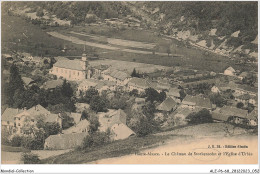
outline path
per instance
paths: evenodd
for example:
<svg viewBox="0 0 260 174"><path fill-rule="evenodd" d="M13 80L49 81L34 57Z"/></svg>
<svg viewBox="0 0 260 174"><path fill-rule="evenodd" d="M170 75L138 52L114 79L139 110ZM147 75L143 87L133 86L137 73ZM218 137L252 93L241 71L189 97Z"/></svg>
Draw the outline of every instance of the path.
<svg viewBox="0 0 260 174"><path fill-rule="evenodd" d="M86 41L84 41L76 37L71 36L67 36L59 33L57 32L48 32L46 33L54 37L65 40L70 41L73 43L78 44L86 45L88 46L100 48L105 49L119 51L141 54L152 55L152 52L150 51L145 51L129 49L124 49L114 46L108 45L97 43ZM168 53L162 53L156 52L155 55L166 56L168 56ZM169 54L169 56L179 57L183 55L172 54Z"/></svg>

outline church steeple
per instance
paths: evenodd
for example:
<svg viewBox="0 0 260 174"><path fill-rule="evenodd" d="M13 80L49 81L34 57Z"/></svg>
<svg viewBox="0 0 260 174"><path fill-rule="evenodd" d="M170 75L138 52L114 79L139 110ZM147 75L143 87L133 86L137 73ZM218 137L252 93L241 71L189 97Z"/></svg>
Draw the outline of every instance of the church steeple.
<svg viewBox="0 0 260 174"><path fill-rule="evenodd" d="M84 46L84 50L82 56L81 63L82 69L86 70L88 65L88 63L86 51L85 44Z"/></svg>

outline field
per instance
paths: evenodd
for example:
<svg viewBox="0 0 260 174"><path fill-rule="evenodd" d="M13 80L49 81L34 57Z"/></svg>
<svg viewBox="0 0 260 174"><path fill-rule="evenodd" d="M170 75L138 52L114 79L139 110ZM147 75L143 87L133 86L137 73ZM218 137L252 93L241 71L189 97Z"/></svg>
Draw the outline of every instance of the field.
<svg viewBox="0 0 260 174"><path fill-rule="evenodd" d="M88 42L90 46L86 47L87 52L94 52L98 54L103 58L119 60L152 64L167 66L171 67L175 66L188 67L199 70L203 70L219 72L224 72L222 71L230 65L236 69L248 69L257 68L243 65L238 65L233 61L228 58L211 53L205 54L205 51L195 48L186 47L186 46L177 40L165 38L151 31L130 29L118 30L114 28L111 28L105 25L101 27L99 26L87 26L85 27L79 26L71 28L57 27L50 27L46 29L42 29L39 25L34 25L20 17L12 16L8 16L7 14L3 14L2 27L2 52L19 51L29 52L34 55L49 56L80 56L83 51L83 43ZM132 45L119 46L118 43L111 44L107 43L98 48L96 47L99 43L93 39L81 41L77 44L70 41L53 37L46 33L54 31L64 34L69 38L72 36L79 40L85 37L73 34L70 32L78 32L97 37L106 37L147 43L156 45L157 49L154 55L151 51L146 51L131 47ZM167 51L170 45L171 54L183 55L181 57L176 57L168 56ZM65 45L68 50L65 52L61 52ZM146 46L145 50L149 50Z"/></svg>

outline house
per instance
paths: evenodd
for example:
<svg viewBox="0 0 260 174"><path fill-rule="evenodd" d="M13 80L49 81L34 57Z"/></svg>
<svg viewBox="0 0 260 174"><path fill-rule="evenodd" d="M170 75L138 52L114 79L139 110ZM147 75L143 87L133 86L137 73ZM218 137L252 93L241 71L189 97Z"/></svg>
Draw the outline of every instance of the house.
<svg viewBox="0 0 260 174"><path fill-rule="evenodd" d="M237 77L241 80L242 80L246 77L248 76L248 72L243 72Z"/></svg>
<svg viewBox="0 0 260 174"><path fill-rule="evenodd" d="M238 86L234 89L235 91L234 93L238 95L248 94L253 96L257 96L257 88L251 87L247 85L236 85Z"/></svg>
<svg viewBox="0 0 260 174"><path fill-rule="evenodd" d="M193 110L194 109L197 107L200 108L204 108L210 110L212 109L212 105L210 100L209 98L205 98L200 96L195 96L185 95L187 96L183 99L181 107L186 107Z"/></svg>
<svg viewBox="0 0 260 174"><path fill-rule="evenodd" d="M62 128L62 121L61 117L57 114L52 114L46 109L40 105L37 105L33 107L27 110L28 109L25 109L20 113L14 116L14 130L16 134L28 134L31 127L36 127L36 125L37 119L42 118L44 122L54 122L58 123Z"/></svg>
<svg viewBox="0 0 260 174"><path fill-rule="evenodd" d="M110 68L106 70L102 73L102 75L103 79L109 81L116 82L117 85L122 86L126 85L128 83L131 78L131 76L126 72Z"/></svg>
<svg viewBox="0 0 260 174"><path fill-rule="evenodd" d="M165 79L162 79L158 80L159 81L152 83L154 84L154 88L159 92L164 91L169 91L171 87L170 83L169 85L169 80Z"/></svg>
<svg viewBox="0 0 260 174"><path fill-rule="evenodd" d="M36 82L32 79L28 77L22 77L22 79L24 83L25 87L26 87L30 86L34 83Z"/></svg>
<svg viewBox="0 0 260 174"><path fill-rule="evenodd" d="M69 128L62 131L63 134L72 134L77 133L88 132L90 123L89 122L88 120L82 120L80 121L75 125Z"/></svg>
<svg viewBox="0 0 260 174"><path fill-rule="evenodd" d="M220 93L220 91L218 87L217 86L213 86L211 89L211 92L214 93Z"/></svg>
<svg viewBox="0 0 260 174"><path fill-rule="evenodd" d="M100 64L101 65L93 66L92 65L92 70L91 68L93 75L94 76L90 78L98 78L102 76L102 72L108 69L110 67L108 65L104 65Z"/></svg>
<svg viewBox="0 0 260 174"><path fill-rule="evenodd" d="M1 117L1 122L2 128L6 130L12 134L13 133L13 129L15 126L15 116L24 111L20 109L10 108L6 108Z"/></svg>
<svg viewBox="0 0 260 174"><path fill-rule="evenodd" d="M88 110L90 107L90 105L86 103L75 103L76 111L76 112L81 113L85 110Z"/></svg>
<svg viewBox="0 0 260 174"><path fill-rule="evenodd" d="M87 91L88 89L92 87L93 88L95 88L99 82L98 80L94 79L85 79L83 80L82 80L78 86L77 91L78 93Z"/></svg>
<svg viewBox="0 0 260 174"><path fill-rule="evenodd" d="M35 65L39 65L42 61L43 59L40 57L32 57L31 60L31 62L35 64Z"/></svg>
<svg viewBox="0 0 260 174"><path fill-rule="evenodd" d="M89 134L86 132L81 132L83 133L64 134L52 135L45 139L44 149L47 150L57 150L70 149L75 148L78 146L82 145L84 138Z"/></svg>
<svg viewBox="0 0 260 174"><path fill-rule="evenodd" d="M250 98L248 102L248 103L253 104L256 108L258 105L258 96L250 96Z"/></svg>
<svg viewBox="0 0 260 174"><path fill-rule="evenodd" d="M145 104L145 98L137 98L139 97L135 98L135 103L140 104Z"/></svg>
<svg viewBox="0 0 260 174"><path fill-rule="evenodd" d="M249 112L247 119L248 117L248 125L253 126L257 126L258 124L258 110L257 109L253 110L250 114Z"/></svg>
<svg viewBox="0 0 260 174"><path fill-rule="evenodd" d="M90 78L91 72L89 69L88 61L87 58L86 54L83 54L81 60L76 60L62 59L58 59L58 60L53 66L49 73L55 75L59 78L60 77L64 78L68 80L75 81L79 81L88 78Z"/></svg>
<svg viewBox="0 0 260 174"><path fill-rule="evenodd" d="M112 134L111 138L114 140L126 139L127 138L131 136L137 135L135 134L136 133L132 131L129 127L122 123L117 123L113 125L110 130L111 130L111 134Z"/></svg>
<svg viewBox="0 0 260 174"><path fill-rule="evenodd" d="M242 94L244 95L235 96L235 100L238 102L242 102L244 105L248 104L251 97L249 94Z"/></svg>
<svg viewBox="0 0 260 174"><path fill-rule="evenodd" d="M100 124L99 130L103 132L107 131L108 129L111 131L112 135L112 139L116 140L120 139L124 139L135 134L126 124L126 114L123 110L119 109L120 110L110 110L107 112L106 113L102 112L98 113L98 116Z"/></svg>
<svg viewBox="0 0 260 174"><path fill-rule="evenodd" d="M159 105L158 105L156 109L160 111L165 111L170 112L174 111L177 107L177 103L170 97L168 97Z"/></svg>
<svg viewBox="0 0 260 174"><path fill-rule="evenodd" d="M126 114L123 110L119 109L120 110L110 110L107 112L102 112L98 113L98 116L100 124L99 130L105 132L106 130L111 128L114 124L121 123L126 124Z"/></svg>
<svg viewBox="0 0 260 174"><path fill-rule="evenodd" d="M82 117L81 113L76 113L70 112L72 113L66 113L69 117L73 118L75 124L78 124L81 120L81 115Z"/></svg>
<svg viewBox="0 0 260 174"><path fill-rule="evenodd" d="M173 120L175 126L179 126L186 125L188 124L188 120L186 118L188 115L194 112L196 112L200 110L198 109L195 111L196 110L191 110L188 108L184 108L178 107L180 108L177 108L174 112L169 115L168 121L171 120Z"/></svg>
<svg viewBox="0 0 260 174"><path fill-rule="evenodd" d="M219 121L223 121L227 122L228 121L238 123L242 122L243 119L247 118L248 113L247 110L240 109L235 107L225 106L221 108L217 108L216 110L212 111L212 118L215 120Z"/></svg>
<svg viewBox="0 0 260 174"><path fill-rule="evenodd" d="M51 90L56 88L57 87L61 87L63 83L63 80L62 79L58 79L56 80L50 80L44 83L40 88L43 88L47 90Z"/></svg>
<svg viewBox="0 0 260 174"><path fill-rule="evenodd" d="M118 87L116 83L117 82L112 81L104 80L101 81L100 80L96 87L96 88L100 94L101 93L103 92L101 91L115 91Z"/></svg>
<svg viewBox="0 0 260 174"><path fill-rule="evenodd" d="M178 103L182 102L180 100L180 89L176 88L171 88L170 87L169 92L166 93L166 95L173 98L173 100L174 98L177 103Z"/></svg>
<svg viewBox="0 0 260 174"><path fill-rule="evenodd" d="M138 90L138 94L139 93L146 91L144 90L152 86L152 82L146 79L141 78L137 78L135 77L133 78L129 81L127 85L127 89L128 91L132 91L134 89Z"/></svg>
<svg viewBox="0 0 260 174"><path fill-rule="evenodd" d="M236 71L231 67L229 67L224 71L224 75L231 76L235 76Z"/></svg>
<svg viewBox="0 0 260 174"><path fill-rule="evenodd" d="M11 62L14 60L12 56L9 54L2 54L2 59L3 57L6 61Z"/></svg>

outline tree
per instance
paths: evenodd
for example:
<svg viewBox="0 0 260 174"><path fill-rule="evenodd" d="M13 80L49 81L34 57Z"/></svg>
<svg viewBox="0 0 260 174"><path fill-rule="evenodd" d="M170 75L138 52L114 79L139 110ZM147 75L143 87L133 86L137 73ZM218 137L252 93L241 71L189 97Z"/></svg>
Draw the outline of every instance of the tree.
<svg viewBox="0 0 260 174"><path fill-rule="evenodd" d="M222 107L227 104L227 101L219 94L214 94L210 96L210 99L213 104L216 104L217 107Z"/></svg>
<svg viewBox="0 0 260 174"><path fill-rule="evenodd" d="M46 138L51 135L55 135L61 132L61 128L59 124L60 123L54 122L50 122L52 123L47 122L46 124L45 122L44 129L44 130L46 134L45 138Z"/></svg>
<svg viewBox="0 0 260 174"><path fill-rule="evenodd" d="M62 121L62 129L66 129L69 128L74 125L74 119L70 117L65 113L61 113Z"/></svg>
<svg viewBox="0 0 260 174"><path fill-rule="evenodd" d="M185 89L182 89L179 91L180 97L181 102L184 98L185 98L186 94L184 90Z"/></svg>
<svg viewBox="0 0 260 174"><path fill-rule="evenodd" d="M38 10L37 9L36 16L41 17L45 16L44 15L44 13L42 9Z"/></svg>
<svg viewBox="0 0 260 174"><path fill-rule="evenodd" d="M163 91L161 91L158 96L158 101L161 102L165 100L166 98L166 93Z"/></svg>
<svg viewBox="0 0 260 174"><path fill-rule="evenodd" d="M85 97L83 98L86 103L90 104L91 101L94 96L98 96L99 94L97 90L94 88L92 87L88 89L85 94Z"/></svg>
<svg viewBox="0 0 260 174"><path fill-rule="evenodd" d="M85 110L84 110L81 115L81 119L84 120L84 119L89 120L90 118L90 117L89 113Z"/></svg>
<svg viewBox="0 0 260 174"><path fill-rule="evenodd" d="M169 45L167 48L167 53L169 58L170 53L171 55L171 50Z"/></svg>
<svg viewBox="0 0 260 174"><path fill-rule="evenodd" d="M96 115L91 115L89 119L90 124L89 127L89 134L92 134L97 131L100 125L98 118Z"/></svg>
<svg viewBox="0 0 260 174"><path fill-rule="evenodd" d="M154 101L158 101L158 98L159 94L155 89L151 88L149 88L145 89L146 102L147 101L149 101L153 103Z"/></svg>
<svg viewBox="0 0 260 174"><path fill-rule="evenodd" d="M25 164L39 164L40 162L39 156L35 154L31 153L23 153L22 156L22 160L24 163Z"/></svg>
<svg viewBox="0 0 260 174"><path fill-rule="evenodd" d="M131 96L133 96L137 97L138 95L138 90L137 89L133 89L133 90L129 92L130 97Z"/></svg>
<svg viewBox="0 0 260 174"><path fill-rule="evenodd" d="M98 112L105 112L107 111L108 101L105 97L101 97L98 95L94 96L91 99L90 103L90 107L93 111Z"/></svg>
<svg viewBox="0 0 260 174"><path fill-rule="evenodd" d="M213 121L212 116L208 110L206 109L202 109L202 110L196 113L192 113L187 116L187 117L189 124L194 124L209 123Z"/></svg>
<svg viewBox="0 0 260 174"><path fill-rule="evenodd" d="M9 106L13 106L14 102L14 97L13 99L16 90L19 90L20 92L24 91L24 85L23 80L22 80L18 69L16 65L14 64L12 64L10 68L10 75L8 87L6 93L7 91L7 104L8 102Z"/></svg>
<svg viewBox="0 0 260 174"><path fill-rule="evenodd" d="M140 74L136 72L136 69L134 68L132 73L131 76L131 77L135 77L140 78Z"/></svg>
<svg viewBox="0 0 260 174"><path fill-rule="evenodd" d="M248 104L247 109L249 113L253 111L255 107L253 104L249 103Z"/></svg>
<svg viewBox="0 0 260 174"><path fill-rule="evenodd" d="M156 108L154 104L155 103L147 102L142 108L142 113L146 116L149 121L153 120L154 116L155 111L156 113Z"/></svg>
<svg viewBox="0 0 260 174"><path fill-rule="evenodd" d="M70 83L69 83L65 80L64 79L63 84L61 88L61 91L62 95L67 96L65 97L71 98L73 95L73 89L71 87Z"/></svg>
<svg viewBox="0 0 260 174"><path fill-rule="evenodd" d="M151 124L146 117L140 117L140 118L136 124L133 129L137 135L137 136L142 137L143 137L153 132L154 131L152 126Z"/></svg>
<svg viewBox="0 0 260 174"><path fill-rule="evenodd" d="M244 106L244 105L242 102L238 102L236 106L238 107L236 108L243 108Z"/></svg>

